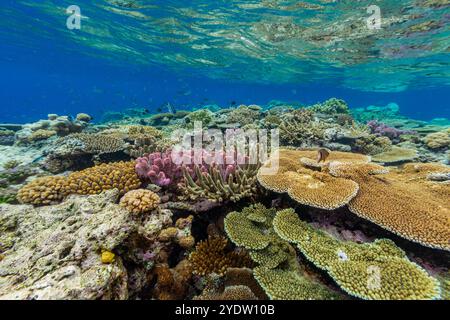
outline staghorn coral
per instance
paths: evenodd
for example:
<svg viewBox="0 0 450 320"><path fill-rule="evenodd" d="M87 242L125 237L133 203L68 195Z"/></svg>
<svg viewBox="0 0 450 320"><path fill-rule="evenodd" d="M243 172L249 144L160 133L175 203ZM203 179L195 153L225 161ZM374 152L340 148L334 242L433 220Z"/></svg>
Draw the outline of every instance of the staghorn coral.
<svg viewBox="0 0 450 320"><path fill-rule="evenodd" d="M233 212L227 215L224 222L225 230L230 239L238 246L242 246L250 251L250 256L258 265L254 270L254 276L266 293L272 299L291 299L295 300L316 299L337 299L339 296L322 285L308 278L299 265L295 251L288 242L280 238L275 232L272 225L273 219L276 213L275 209L268 209L260 204L244 208L241 212Z"/></svg>
<svg viewBox="0 0 450 320"><path fill-rule="evenodd" d="M318 267L326 271L344 291L352 295L364 299L436 299L440 297L440 290L438 281L428 275L426 271L419 266L409 261L404 252L391 241L386 239L377 240L369 244L359 244L352 242L339 241L327 234L317 230L300 220L297 214L291 208L277 213L273 221L274 229L283 239L295 243L303 254ZM374 276L376 272L380 274Z"/></svg>
<svg viewBox="0 0 450 320"><path fill-rule="evenodd" d="M426 136L425 135L424 141L427 147L434 150L437 149L441 149L448 148L450 145L450 129L446 129L448 130L438 131L440 132L431 133Z"/></svg>
<svg viewBox="0 0 450 320"><path fill-rule="evenodd" d="M134 170L134 162L116 162L118 163L103 164L77 172L72 173L68 177L58 176L45 177L36 179L23 187L18 193L18 199L23 203L27 203L37 205L45 205L60 201L70 194L76 194L87 195L98 194L105 190L118 189L122 195L131 190L139 188L141 183Z"/></svg>
<svg viewBox="0 0 450 320"><path fill-rule="evenodd" d="M364 135L355 140L354 147L355 151L370 155L375 155L381 153L390 151L392 147L392 143L389 138L384 136L380 137L375 135L371 134L369 135Z"/></svg>
<svg viewBox="0 0 450 320"><path fill-rule="evenodd" d="M128 210L129 212L137 214L141 214L152 211L157 208L160 202L159 196L155 193L149 190L141 189L136 190L132 190L128 192L122 197L120 201L120 205Z"/></svg>
<svg viewBox="0 0 450 320"><path fill-rule="evenodd" d="M349 202L356 194L358 190L358 185L353 181L346 179L334 177L325 173L312 170L302 165L299 160L303 158L315 159L318 153L314 151L303 151L279 149L279 169L277 174L264 174L261 168L257 176L259 182L264 188L280 193L286 193L299 203L319 208L332 210L343 206ZM341 161L360 162L368 161L366 156L356 154L341 152L332 152L327 161Z"/></svg>
<svg viewBox="0 0 450 320"><path fill-rule="evenodd" d="M225 237L209 237L208 239L198 243L194 251L189 255L189 260L192 265L194 274L205 276L212 273L215 273L223 276L227 268L232 267L247 267L251 266L250 260L246 253L244 252L231 251L227 249L228 241Z"/></svg>

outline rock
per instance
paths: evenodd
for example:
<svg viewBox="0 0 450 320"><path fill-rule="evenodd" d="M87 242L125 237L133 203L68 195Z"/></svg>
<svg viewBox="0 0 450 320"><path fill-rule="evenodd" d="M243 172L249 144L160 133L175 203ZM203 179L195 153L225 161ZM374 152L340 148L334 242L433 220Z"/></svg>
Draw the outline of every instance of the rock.
<svg viewBox="0 0 450 320"><path fill-rule="evenodd" d="M119 196L118 190L110 190L99 195L87 196L72 196L59 205L35 208L27 205L0 205L0 251L4 258L0 262L0 299L128 299L128 275L121 258L117 254L112 264L103 264L101 260L102 249L115 253L139 227L127 210L116 204Z"/></svg>

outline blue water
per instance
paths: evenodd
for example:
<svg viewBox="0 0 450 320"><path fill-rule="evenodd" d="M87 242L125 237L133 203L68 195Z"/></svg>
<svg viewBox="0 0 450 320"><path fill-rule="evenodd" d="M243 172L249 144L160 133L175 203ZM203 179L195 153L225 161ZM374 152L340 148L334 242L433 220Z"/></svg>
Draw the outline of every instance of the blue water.
<svg viewBox="0 0 450 320"><path fill-rule="evenodd" d="M168 101L178 109L188 109L208 104L217 104L226 108L233 102L240 104L265 104L272 100L309 104L335 97L345 99L352 108L396 102L400 106L402 114L413 118L427 120L438 117L450 117L449 94L449 8L424 8L425 20L445 22L435 30L395 39L388 35L370 45L369 58L342 66L342 59L349 55L337 56L319 45L297 58L293 56L296 48L303 48L306 44L297 39L278 42L262 41L255 34L261 21L272 21L278 17L302 21L316 12L266 8L251 11L250 17L238 16L243 4L257 4L261 1L133 1L142 7L130 9L99 0L95 6L89 1L17 1L2 0L0 7L0 122L29 122L44 118L48 113L71 114L86 112L99 119L104 111L119 111L126 108L141 107L154 111ZM419 52L396 57L380 57L379 49L412 42L417 46L432 42L434 47ZM82 8L82 30L68 30L65 26L67 16L63 9L74 3ZM211 34L223 31L251 40L258 47L253 51L241 48L240 40L229 36L211 38ZM393 8L391 1L378 1L381 8L385 2L392 12L404 12L412 1L397 1ZM205 24L203 15L214 11L219 18L222 13L231 21ZM149 18L143 20L105 10L105 6L126 12L141 12ZM102 44L127 48L116 52L103 48ZM342 1L362 15L368 15L358 6ZM330 20L324 20L311 26L318 30ZM207 45L209 49L192 51L193 46ZM171 21L171 29L160 28L165 21ZM96 29L109 34L98 38ZM325 1L305 1L311 3L320 3L324 6ZM393 71L383 75L379 70ZM325 15L324 8L316 16ZM186 15L190 9L196 13ZM339 19L331 15L327 19ZM405 29L411 25L405 22Z"/></svg>

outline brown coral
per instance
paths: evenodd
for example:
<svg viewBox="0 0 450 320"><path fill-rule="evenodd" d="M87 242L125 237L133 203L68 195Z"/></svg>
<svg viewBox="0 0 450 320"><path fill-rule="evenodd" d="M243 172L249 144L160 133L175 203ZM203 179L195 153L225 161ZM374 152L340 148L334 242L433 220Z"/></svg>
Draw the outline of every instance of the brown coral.
<svg viewBox="0 0 450 320"><path fill-rule="evenodd" d="M246 267L251 265L250 259L246 253L227 250L228 240L223 237L209 237L207 240L199 242L196 247L195 251L190 254L189 260L192 264L194 273L203 276L213 273L220 275L224 275L228 267Z"/></svg>
<svg viewBox="0 0 450 320"><path fill-rule="evenodd" d="M106 164L102 164L77 172L72 173L68 178L70 186L73 191L72 193L87 195L90 194L98 194L105 190L115 189L119 189L120 193L124 194L131 190L139 188L141 183L134 169L135 163L131 161L129 162L119 162Z"/></svg>
<svg viewBox="0 0 450 320"><path fill-rule="evenodd" d="M155 193L149 190L141 189L133 190L128 192L121 198L120 203L121 206L126 208L129 212L133 213L140 214L151 211L157 208L160 202L160 197Z"/></svg>
<svg viewBox="0 0 450 320"><path fill-rule="evenodd" d="M376 162L385 163L393 163L410 161L417 157L417 150L413 149L406 148L394 146L389 150L372 156L372 160Z"/></svg>
<svg viewBox="0 0 450 320"><path fill-rule="evenodd" d="M156 283L154 287L153 294L154 298L161 300L179 300L184 299L189 288L192 275L192 267L189 261L185 259L178 263L177 267L171 268L166 264L160 264L155 267L154 274L156 277Z"/></svg>

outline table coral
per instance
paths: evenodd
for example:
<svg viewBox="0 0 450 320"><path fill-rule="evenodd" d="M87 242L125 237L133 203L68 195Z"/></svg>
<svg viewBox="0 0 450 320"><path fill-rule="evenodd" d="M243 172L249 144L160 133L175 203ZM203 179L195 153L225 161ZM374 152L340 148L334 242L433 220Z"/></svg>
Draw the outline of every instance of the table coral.
<svg viewBox="0 0 450 320"><path fill-rule="evenodd" d="M336 282L341 288L351 295L364 299L436 299L440 297L440 290L438 281L428 275L424 269L408 260L405 253L390 240L382 239L369 244L359 244L352 242L339 241L323 232L317 230L300 220L297 214L291 209L279 211L273 221L274 229L283 239L295 243L303 254L318 267L326 271Z"/></svg>
<svg viewBox="0 0 450 320"><path fill-rule="evenodd" d="M403 147L392 146L392 148L388 151L383 152L372 156L372 160L376 162L385 163L393 163L406 162L414 160L418 155L417 150Z"/></svg>
<svg viewBox="0 0 450 320"><path fill-rule="evenodd" d="M273 218L274 218L277 210L265 208L261 203L256 205L244 208L241 212L233 212L227 215L224 222L225 230L230 239L238 246L242 246L250 251L250 256L258 265L254 270L254 276L266 293L272 299L337 299L338 295L319 283L308 279L302 271L298 263L295 251L286 240L281 239L275 232L272 225Z"/></svg>
<svg viewBox="0 0 450 320"><path fill-rule="evenodd" d="M193 272L198 275L204 276L212 273L216 273L220 275L224 274L227 268L232 267L244 267L252 265L248 257L245 252L230 251L227 247L228 245L228 240L223 237L209 237L208 239L198 243L194 251L190 254L189 259L193 267Z"/></svg>
<svg viewBox="0 0 450 320"><path fill-rule="evenodd" d="M121 206L126 208L129 212L137 214L141 214L152 211L157 208L160 202L160 197L155 193L149 190L141 189L136 190L132 190L128 192L121 198L120 203Z"/></svg>

